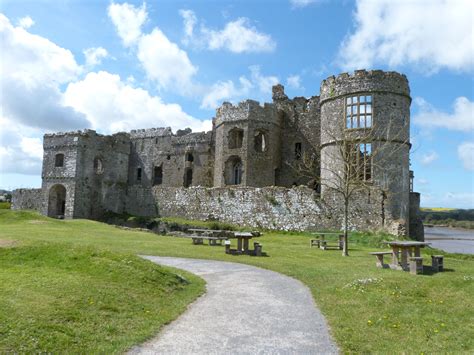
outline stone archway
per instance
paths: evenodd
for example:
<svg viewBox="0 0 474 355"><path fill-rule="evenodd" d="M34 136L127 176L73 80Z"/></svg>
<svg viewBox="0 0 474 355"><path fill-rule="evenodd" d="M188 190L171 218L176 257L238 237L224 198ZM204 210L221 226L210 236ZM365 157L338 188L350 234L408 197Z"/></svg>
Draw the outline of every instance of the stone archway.
<svg viewBox="0 0 474 355"><path fill-rule="evenodd" d="M48 203L48 217L59 218L61 219L64 218L65 213L66 197L66 188L60 184L56 184L50 188L49 192Z"/></svg>

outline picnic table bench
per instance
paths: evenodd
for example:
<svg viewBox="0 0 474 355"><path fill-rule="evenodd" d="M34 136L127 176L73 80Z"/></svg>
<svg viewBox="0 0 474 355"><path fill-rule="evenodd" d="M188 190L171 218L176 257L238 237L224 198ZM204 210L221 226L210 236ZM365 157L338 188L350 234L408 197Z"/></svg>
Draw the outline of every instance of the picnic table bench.
<svg viewBox="0 0 474 355"><path fill-rule="evenodd" d="M319 239L311 239L310 242L310 247L316 246L323 250L325 250L331 248L336 248L340 250L342 250L344 245L344 236L343 234L335 233L323 233L318 232L312 234L315 235L319 236ZM324 238L327 236L338 236L338 241L333 242L329 245L330 242Z"/></svg>

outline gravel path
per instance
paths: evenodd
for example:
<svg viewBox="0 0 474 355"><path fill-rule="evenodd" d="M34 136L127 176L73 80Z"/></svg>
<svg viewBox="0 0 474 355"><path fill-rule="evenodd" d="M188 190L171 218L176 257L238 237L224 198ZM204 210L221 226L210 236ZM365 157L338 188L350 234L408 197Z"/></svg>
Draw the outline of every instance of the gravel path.
<svg viewBox="0 0 474 355"><path fill-rule="evenodd" d="M272 271L236 263L192 259L146 256L145 258L159 264L170 266L189 271L203 278L207 283L207 293L192 304L188 310L175 321L164 327L157 337L140 346L131 349L129 354L306 354L337 353L338 349L329 334L325 320L317 308L307 287L297 280Z"/></svg>

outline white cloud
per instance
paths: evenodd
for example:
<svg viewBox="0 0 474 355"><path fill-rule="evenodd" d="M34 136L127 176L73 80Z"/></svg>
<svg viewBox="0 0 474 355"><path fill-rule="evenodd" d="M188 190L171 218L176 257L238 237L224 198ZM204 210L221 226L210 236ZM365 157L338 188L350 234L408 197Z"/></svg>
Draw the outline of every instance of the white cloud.
<svg viewBox="0 0 474 355"><path fill-rule="evenodd" d="M465 97L460 97L456 98L453 104L453 113L447 113L439 111L423 99L417 96L414 101L415 106L418 108L418 113L414 116L413 120L415 124L425 127L440 128L445 128L450 130L469 131L474 131L474 103Z"/></svg>
<svg viewBox="0 0 474 355"><path fill-rule="evenodd" d="M209 130L211 126L210 121L201 121L185 113L179 104L165 104L160 97L150 95L146 90L134 87L127 83L123 82L119 76L104 71L88 73L83 80L68 85L64 95L67 104L84 113L92 124L93 128L105 133L109 133L121 131L128 131L132 129L170 126L174 129L179 129L189 127L196 131Z"/></svg>
<svg viewBox="0 0 474 355"><path fill-rule="evenodd" d="M261 93L265 93L267 94L272 92L272 86L273 86L279 83L279 81L278 77L274 76L265 76L261 74L259 66L254 65L254 66L249 67L249 68L251 72L251 80L259 89Z"/></svg>
<svg viewBox="0 0 474 355"><path fill-rule="evenodd" d="M394 67L409 64L416 64L422 71L434 72L442 68L446 68L458 71L472 71L474 67L474 55L473 22L474 2L470 0L429 0L402 0L398 1L388 0L358 0L355 15L355 32L346 38L340 47L339 60L345 69L352 69L369 68L379 63Z"/></svg>
<svg viewBox="0 0 474 355"><path fill-rule="evenodd" d="M424 165L428 165L430 164L439 158L438 154L436 152L432 151L428 153L421 156L421 163Z"/></svg>
<svg viewBox="0 0 474 355"><path fill-rule="evenodd" d="M201 108L212 109L216 108L221 105L223 101L228 100L232 101L236 99L240 98L249 94L249 90L254 86L248 79L244 77L240 77L238 86L234 84L233 80L224 81L220 81L212 85L211 87L202 99Z"/></svg>
<svg viewBox="0 0 474 355"><path fill-rule="evenodd" d="M192 10L181 10L180 13L183 18L185 35L183 43L187 44L191 43L197 46L203 46L211 50L218 50L223 49L234 53L267 52L273 52L277 45L270 35L258 31L251 23L249 19L243 17L226 23L223 29L219 30L212 29L201 24L199 33L194 32L194 28L198 21L196 16Z"/></svg>
<svg viewBox="0 0 474 355"><path fill-rule="evenodd" d="M316 2L318 0L290 0L290 4L294 7L300 8L305 7Z"/></svg>
<svg viewBox="0 0 474 355"><path fill-rule="evenodd" d="M470 171L474 171L474 142L463 142L462 144L458 146L458 156L461 160L465 169Z"/></svg>
<svg viewBox="0 0 474 355"><path fill-rule="evenodd" d="M107 58L109 55L107 51L107 50L102 47L96 47L98 48L92 47L94 48L89 48L85 50L83 52L86 59L86 64L88 67L92 67L98 65L102 62L102 59Z"/></svg>
<svg viewBox="0 0 474 355"><path fill-rule="evenodd" d="M108 8L108 15L115 26L119 36L122 40L124 46L129 47L136 44L142 33L142 27L146 21L148 16L145 3L144 2L140 8L136 7L127 3L119 4L112 2Z"/></svg>
<svg viewBox="0 0 474 355"><path fill-rule="evenodd" d="M0 131L0 171L2 174L15 173L31 175L36 175L41 173L41 165L43 149L42 144L42 139L38 137L41 131L32 129L11 121L3 117L0 117L0 125L2 128Z"/></svg>
<svg viewBox="0 0 474 355"><path fill-rule="evenodd" d="M167 38L160 29L156 28L149 34L143 35L139 40L137 56L144 68L149 78L156 81L159 86L163 88L179 88L181 91L188 92L192 86L192 78L198 69L191 62L186 52L181 49Z"/></svg>
<svg viewBox="0 0 474 355"><path fill-rule="evenodd" d="M289 88L296 89L301 89L301 79L299 75L292 75L287 78L287 84Z"/></svg>
<svg viewBox="0 0 474 355"><path fill-rule="evenodd" d="M25 17L19 19L18 21L18 25L23 28L26 29L30 28L31 27L35 24L34 20L29 16L25 16Z"/></svg>
<svg viewBox="0 0 474 355"><path fill-rule="evenodd" d="M183 19L185 36L183 40L183 43L187 45L193 37L194 35L194 28L197 22L197 18L195 14L192 10L180 10L179 12Z"/></svg>
<svg viewBox="0 0 474 355"><path fill-rule="evenodd" d="M31 34L21 27L14 27L4 15L0 14L0 31L2 38L2 64L0 68L1 86L0 105L2 109L4 118L29 126L52 130L73 129L88 127L89 123L83 115L66 106L62 102L61 85L73 80L82 72L82 68L76 62L71 52L57 45L42 37Z"/></svg>
<svg viewBox="0 0 474 355"><path fill-rule="evenodd" d="M212 85L204 96L201 104L201 108L212 109L221 105L223 101L227 100L235 103L238 99L247 98L250 94L250 89L257 88L259 93L266 95L270 94L272 90L272 86L278 84L279 80L276 76L268 76L262 75L259 66L249 66L250 74L250 78L242 75L239 79L239 83L235 84L232 80L224 81L220 81Z"/></svg>

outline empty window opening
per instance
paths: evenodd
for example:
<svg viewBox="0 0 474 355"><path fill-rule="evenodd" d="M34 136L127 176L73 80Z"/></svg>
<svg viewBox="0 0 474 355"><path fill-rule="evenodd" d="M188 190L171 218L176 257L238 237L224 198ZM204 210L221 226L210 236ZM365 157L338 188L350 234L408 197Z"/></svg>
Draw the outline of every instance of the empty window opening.
<svg viewBox="0 0 474 355"><path fill-rule="evenodd" d="M93 166L95 174L99 175L103 173L104 171L102 160L98 157L97 157L94 159Z"/></svg>
<svg viewBox="0 0 474 355"><path fill-rule="evenodd" d="M234 128L233 129L229 131L228 140L228 148L231 149L241 148L243 143L244 132L242 129Z"/></svg>
<svg viewBox="0 0 474 355"><path fill-rule="evenodd" d="M193 154L191 153L186 153L186 161L189 162L193 162L194 160Z"/></svg>
<svg viewBox="0 0 474 355"><path fill-rule="evenodd" d="M64 154L56 154L55 159L55 167L63 167L64 165Z"/></svg>
<svg viewBox="0 0 474 355"><path fill-rule="evenodd" d="M232 156L226 161L225 165L224 176L226 185L239 185L242 183L243 173L243 166L241 158L237 156Z"/></svg>
<svg viewBox="0 0 474 355"><path fill-rule="evenodd" d="M267 144L266 140L266 136L263 132L259 131L255 134L254 141L254 145L255 151L260 152L264 152L266 149L266 144Z"/></svg>
<svg viewBox="0 0 474 355"><path fill-rule="evenodd" d="M169 160L171 159L171 156L169 155L167 155L166 159Z"/></svg>
<svg viewBox="0 0 474 355"><path fill-rule="evenodd" d="M242 164L240 161L233 166L233 174L232 183L235 185L240 185L242 181Z"/></svg>
<svg viewBox="0 0 474 355"><path fill-rule="evenodd" d="M372 181L372 148L370 143L358 143L349 145L350 153L349 159L350 159L349 169L350 179L360 181Z"/></svg>
<svg viewBox="0 0 474 355"><path fill-rule="evenodd" d="M163 180L163 171L162 166L158 166L154 167L154 172L153 185L161 185Z"/></svg>
<svg viewBox="0 0 474 355"><path fill-rule="evenodd" d="M137 176L137 180L139 183L142 179L142 168L137 168L137 173L136 178Z"/></svg>
<svg viewBox="0 0 474 355"><path fill-rule="evenodd" d="M346 128L350 129L359 128L368 128L372 127L372 95L363 95L359 96L347 97L345 103L346 111Z"/></svg>
<svg viewBox="0 0 474 355"><path fill-rule="evenodd" d="M294 152L295 154L295 158L296 160L300 160L302 156L302 144L301 142L297 142L296 144L295 142L295 148Z"/></svg>
<svg viewBox="0 0 474 355"><path fill-rule="evenodd" d="M191 168L187 168L185 171L184 180L184 187L186 187L186 188L192 185L193 174L193 170Z"/></svg>

